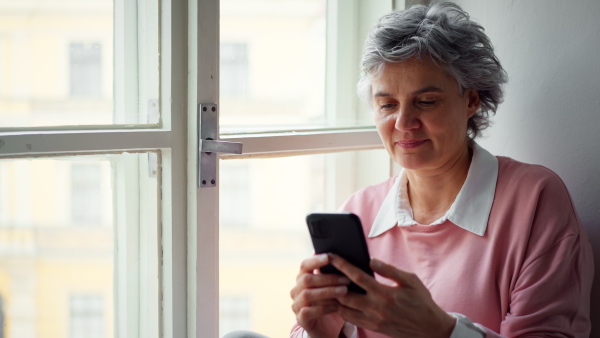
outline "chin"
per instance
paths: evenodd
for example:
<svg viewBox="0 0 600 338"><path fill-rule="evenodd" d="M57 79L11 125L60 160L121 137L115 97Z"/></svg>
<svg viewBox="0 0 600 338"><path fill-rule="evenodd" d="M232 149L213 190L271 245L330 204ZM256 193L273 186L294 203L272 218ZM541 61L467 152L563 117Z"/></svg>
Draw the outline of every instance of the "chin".
<svg viewBox="0 0 600 338"><path fill-rule="evenodd" d="M414 170L425 169L431 166L432 162L419 156L402 154L401 155L394 156L393 160L400 165L403 169Z"/></svg>
<svg viewBox="0 0 600 338"><path fill-rule="evenodd" d="M422 168L425 166L424 164L417 161L396 160L395 160L394 161L399 164L402 168L410 170L417 170Z"/></svg>

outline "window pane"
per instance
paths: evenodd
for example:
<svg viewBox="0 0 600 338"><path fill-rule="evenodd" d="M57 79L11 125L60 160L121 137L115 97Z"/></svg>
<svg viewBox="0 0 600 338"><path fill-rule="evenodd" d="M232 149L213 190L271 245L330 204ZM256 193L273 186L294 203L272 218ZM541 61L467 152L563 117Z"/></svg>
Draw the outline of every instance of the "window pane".
<svg viewBox="0 0 600 338"><path fill-rule="evenodd" d="M70 95L74 97L77 96L86 96L93 97L101 96L102 73L101 70L101 52L102 46L98 43L91 44L75 43L71 43L69 49L70 53L69 62L70 67L69 71L70 79Z"/></svg>
<svg viewBox="0 0 600 338"><path fill-rule="evenodd" d="M92 224L98 219L102 217L103 210L102 206L104 201L103 195L101 166L95 163L75 163L71 165L71 200L72 220L74 224Z"/></svg>
<svg viewBox="0 0 600 338"><path fill-rule="evenodd" d="M69 338L101 338L106 337L105 328L104 324L105 320L103 296L100 294L72 294L69 299L70 305L69 321L70 323Z"/></svg>
<svg viewBox="0 0 600 338"><path fill-rule="evenodd" d="M221 6L220 35L221 33L220 78L221 130L226 132L232 130L280 129L292 126L310 127L324 124L326 120L324 99L325 83L326 0L221 0Z"/></svg>
<svg viewBox="0 0 600 338"><path fill-rule="evenodd" d="M119 155L66 157L49 159L22 159L0 160L0 321L4 322L0 336L10 338L46 337L101 338L112 337L120 313L129 313L125 318L132 318L129 308L158 308L158 296L157 193L156 173L148 170L149 154L125 154ZM145 325L154 325L148 320L157 321L151 316L139 314ZM130 299L128 304L121 299ZM143 192L144 197L136 197Z"/></svg>
<svg viewBox="0 0 600 338"><path fill-rule="evenodd" d="M238 160L221 160L220 171L220 297L220 336L231 330L250 329L271 337L286 337L295 319L290 307L289 292L294 285L300 262L313 252L305 220L306 215L311 212L333 212L355 191L364 186L381 182L390 176L389 155L383 150L364 151L268 159Z"/></svg>
<svg viewBox="0 0 600 338"><path fill-rule="evenodd" d="M145 0L139 7L136 1L121 1L105 0L83 1L50 0L40 1L5 0L0 2L0 128L153 123L158 121L158 56L158 23L157 0Z"/></svg>

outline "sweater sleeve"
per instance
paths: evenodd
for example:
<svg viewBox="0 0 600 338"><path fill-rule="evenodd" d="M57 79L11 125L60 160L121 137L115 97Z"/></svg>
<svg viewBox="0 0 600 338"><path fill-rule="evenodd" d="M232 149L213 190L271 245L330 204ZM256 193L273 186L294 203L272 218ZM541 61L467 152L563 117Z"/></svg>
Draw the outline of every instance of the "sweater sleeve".
<svg viewBox="0 0 600 338"><path fill-rule="evenodd" d="M303 338L305 332L304 329L297 324L295 324L292 328L291 332L290 333L290 338Z"/></svg>
<svg viewBox="0 0 600 338"><path fill-rule="evenodd" d="M588 238L579 221L564 183L556 175L550 175L549 179L544 182L535 199L528 236L527 245L520 269L514 279L510 294L508 310L501 322L499 334L486 328L486 337L589 337L591 327L589 315L590 295L594 269L592 249Z"/></svg>
<svg viewBox="0 0 600 338"><path fill-rule="evenodd" d="M348 323L345 323L341 333L343 333L345 338L357 338L357 331L356 326L353 325ZM296 323L292 329L290 336L290 338L310 338L304 329L301 327Z"/></svg>
<svg viewBox="0 0 600 338"><path fill-rule="evenodd" d="M500 335L487 330L487 337L589 337L590 329L589 314L589 295L591 276L593 270L589 245L582 244L583 239L578 235L573 235L562 240L548 252L533 261L525 267L519 278L511 296L510 309L501 324Z"/></svg>

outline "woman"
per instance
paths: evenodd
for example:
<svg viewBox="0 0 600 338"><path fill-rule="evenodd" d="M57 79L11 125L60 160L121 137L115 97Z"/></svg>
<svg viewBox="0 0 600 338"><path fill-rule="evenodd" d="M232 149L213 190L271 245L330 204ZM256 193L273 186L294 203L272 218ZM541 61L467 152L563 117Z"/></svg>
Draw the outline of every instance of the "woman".
<svg viewBox="0 0 600 338"><path fill-rule="evenodd" d="M372 107L378 132L388 153L403 168L398 177L364 189L351 196L341 209L357 214L362 221L377 278L372 278L336 255L315 255L302 262L296 285L291 292L297 324L292 331L291 337L500 337L535 336L588 337L590 332L589 300L593 271L591 247L578 219L565 186L555 174L543 167L525 164L503 157L494 157L473 141L487 127L489 114L494 113L502 99L502 89L506 76L482 27L475 23L454 3L441 3L429 7L417 6L405 11L396 11L382 17L365 43L359 92ZM331 263L349 278L315 273L318 268ZM352 280L368 291L366 295L349 293L346 286Z"/></svg>

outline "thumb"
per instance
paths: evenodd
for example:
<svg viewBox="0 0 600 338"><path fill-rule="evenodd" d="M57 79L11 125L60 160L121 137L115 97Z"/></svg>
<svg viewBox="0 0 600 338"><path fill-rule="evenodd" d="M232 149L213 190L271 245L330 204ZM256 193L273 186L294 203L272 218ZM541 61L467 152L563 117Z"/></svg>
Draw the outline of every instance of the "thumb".
<svg viewBox="0 0 600 338"><path fill-rule="evenodd" d="M401 287L410 288L417 288L422 284L419 278L413 273L408 272L398 269L392 265L388 264L376 259L371 259L370 265L374 272L395 282Z"/></svg>

